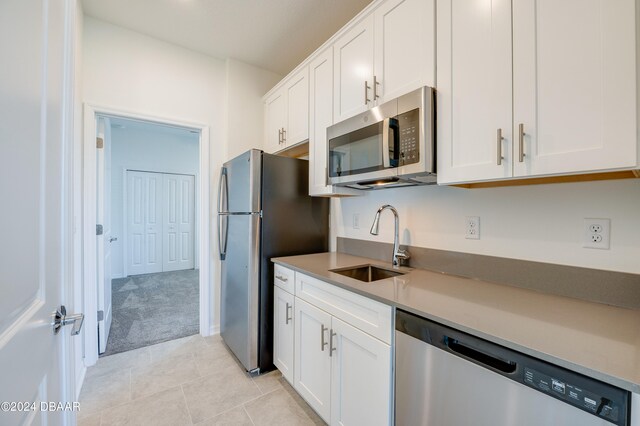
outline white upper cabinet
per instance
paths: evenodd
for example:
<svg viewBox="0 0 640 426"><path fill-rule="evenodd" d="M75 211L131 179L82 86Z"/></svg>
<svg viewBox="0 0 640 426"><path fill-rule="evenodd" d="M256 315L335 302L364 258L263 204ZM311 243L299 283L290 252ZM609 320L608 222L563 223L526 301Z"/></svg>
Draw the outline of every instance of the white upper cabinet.
<svg viewBox="0 0 640 426"><path fill-rule="evenodd" d="M449 183L473 180L486 180L511 176L512 108L511 13L511 0L488 1L484 0L437 0L437 58L438 70L437 103L438 183ZM504 139L499 141L499 131Z"/></svg>
<svg viewBox="0 0 640 426"><path fill-rule="evenodd" d="M309 90L308 67L305 67L291 78L285 86L287 97L287 121L284 138L286 146L290 146L309 139Z"/></svg>
<svg viewBox="0 0 640 426"><path fill-rule="evenodd" d="M635 0L513 0L513 48L515 161L514 176L546 175L633 167L637 165L636 19ZM523 158L520 162L519 124L523 129Z"/></svg>
<svg viewBox="0 0 640 426"><path fill-rule="evenodd" d="M286 93L284 89L280 89L269 97L265 102L265 145L264 150L269 153L273 153L283 149L283 130L286 125L286 115L287 111L286 100Z"/></svg>
<svg viewBox="0 0 640 426"><path fill-rule="evenodd" d="M364 111L373 106L374 94L373 90L374 84L373 80L374 54L374 15L369 15L340 37L333 46L334 58L334 122L338 122Z"/></svg>
<svg viewBox="0 0 640 426"><path fill-rule="evenodd" d="M379 5L377 9L340 36L334 45L334 122L338 122L364 111L374 106L425 85L433 86L435 82L435 0L388 0Z"/></svg>
<svg viewBox="0 0 640 426"><path fill-rule="evenodd" d="M269 153L273 153L308 139L309 135L309 90L308 67L305 67L293 75L276 91L265 100L265 145L264 150Z"/></svg>
<svg viewBox="0 0 640 426"><path fill-rule="evenodd" d="M438 123L438 184L493 180L505 178L571 174L634 168L638 166L636 60L636 13L634 0L607 1L603 0L437 0Z"/></svg>
<svg viewBox="0 0 640 426"><path fill-rule="evenodd" d="M309 110L310 114L309 161L309 194L313 196L344 195L360 195L359 191L348 188L327 185L327 128L333 124L333 50L329 47L309 64L309 79L310 95Z"/></svg>
<svg viewBox="0 0 640 426"><path fill-rule="evenodd" d="M374 75L376 76L378 103L388 101L422 86L435 86L435 0L388 0L381 4L374 14L375 22L374 26L375 42Z"/></svg>

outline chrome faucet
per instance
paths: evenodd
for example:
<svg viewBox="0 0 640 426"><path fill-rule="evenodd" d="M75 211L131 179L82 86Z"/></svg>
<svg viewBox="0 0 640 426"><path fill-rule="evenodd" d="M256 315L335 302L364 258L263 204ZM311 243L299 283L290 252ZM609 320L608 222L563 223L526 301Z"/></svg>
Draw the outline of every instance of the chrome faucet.
<svg viewBox="0 0 640 426"><path fill-rule="evenodd" d="M401 250L399 247L399 219L397 211L393 206L387 204L380 207L377 211L370 232L373 235L378 235L379 227L379 223L380 215L383 210L387 209L391 210L394 215L395 227L394 241L393 254L392 262L393 266L399 266L407 261L410 257L410 253L406 250Z"/></svg>

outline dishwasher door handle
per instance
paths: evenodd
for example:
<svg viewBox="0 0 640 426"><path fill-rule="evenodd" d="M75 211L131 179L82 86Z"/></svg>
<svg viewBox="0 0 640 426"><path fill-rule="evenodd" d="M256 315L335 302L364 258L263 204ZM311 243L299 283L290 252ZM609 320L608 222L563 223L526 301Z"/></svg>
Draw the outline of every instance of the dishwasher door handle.
<svg viewBox="0 0 640 426"><path fill-rule="evenodd" d="M517 368L517 363L513 361L507 361L496 357L492 355L469 346L462 343L456 339L444 335L444 342L448 349L455 354L483 366L500 371L506 374L511 374L515 372Z"/></svg>

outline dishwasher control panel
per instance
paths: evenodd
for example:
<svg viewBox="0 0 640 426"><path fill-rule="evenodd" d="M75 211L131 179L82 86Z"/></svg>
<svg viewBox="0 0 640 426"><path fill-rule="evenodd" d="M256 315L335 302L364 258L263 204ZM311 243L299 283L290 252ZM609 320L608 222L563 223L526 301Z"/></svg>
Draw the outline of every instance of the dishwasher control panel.
<svg viewBox="0 0 640 426"><path fill-rule="evenodd" d="M584 388L568 381L564 378L550 376L532 368L524 367L524 383L540 391L605 419L617 424L621 418L621 411L626 404L616 401L619 395L603 395L601 389Z"/></svg>

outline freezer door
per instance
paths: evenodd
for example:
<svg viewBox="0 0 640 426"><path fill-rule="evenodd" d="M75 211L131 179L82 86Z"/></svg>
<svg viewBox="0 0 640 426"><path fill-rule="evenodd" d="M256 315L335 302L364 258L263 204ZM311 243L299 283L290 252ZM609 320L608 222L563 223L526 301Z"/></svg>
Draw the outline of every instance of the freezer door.
<svg viewBox="0 0 640 426"><path fill-rule="evenodd" d="M228 239L225 258L222 263L221 302L221 334L224 341L243 365L249 371L258 368L258 335L259 301L259 253L260 217L257 213L243 215L226 215L225 219Z"/></svg>
<svg viewBox="0 0 640 426"><path fill-rule="evenodd" d="M250 150L243 154L224 164L221 172L219 200L219 213L236 213L259 212L261 209L260 201L261 185L261 161L262 151L256 150Z"/></svg>

